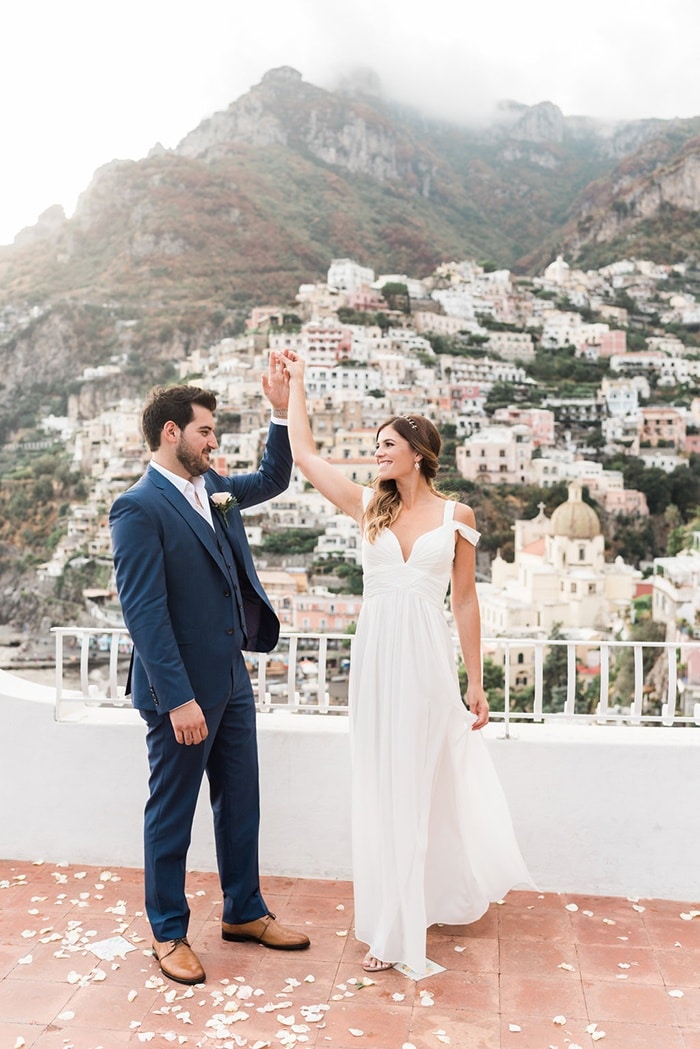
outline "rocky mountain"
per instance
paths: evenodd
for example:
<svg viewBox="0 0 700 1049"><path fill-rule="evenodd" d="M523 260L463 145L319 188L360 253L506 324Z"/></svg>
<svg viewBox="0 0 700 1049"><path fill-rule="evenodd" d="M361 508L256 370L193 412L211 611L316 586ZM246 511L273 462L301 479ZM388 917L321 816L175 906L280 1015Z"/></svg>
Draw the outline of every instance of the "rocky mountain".
<svg viewBox="0 0 700 1049"><path fill-rule="evenodd" d="M234 331L251 303L292 301L299 282L322 279L331 258L350 256L380 272L427 275L439 261L472 256L522 273L539 269L559 250L571 261L597 265L629 253L675 262L698 251L700 121L635 121L608 125L582 117L567 117L550 101L528 107L509 101L479 127L432 120L382 98L370 85L330 92L305 82L297 71L284 67L267 73L259 85L190 132L173 151L156 146L145 160L117 160L97 170L70 220L55 206L0 253L0 349L2 422L6 431L22 413L27 395L59 399L79 369L117 357L127 360L135 385L192 348Z"/></svg>

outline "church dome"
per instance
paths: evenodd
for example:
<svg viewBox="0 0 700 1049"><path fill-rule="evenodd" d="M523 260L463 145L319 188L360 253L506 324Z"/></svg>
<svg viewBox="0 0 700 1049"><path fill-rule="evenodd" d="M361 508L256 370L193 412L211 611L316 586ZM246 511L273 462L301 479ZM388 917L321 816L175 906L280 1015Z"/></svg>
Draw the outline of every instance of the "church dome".
<svg viewBox="0 0 700 1049"><path fill-rule="evenodd" d="M574 483L569 486L569 492L567 501L556 508L551 517L551 531L553 536L561 536L573 539L591 539L601 534L600 522L597 514L589 505L582 500L581 487L578 483Z"/></svg>

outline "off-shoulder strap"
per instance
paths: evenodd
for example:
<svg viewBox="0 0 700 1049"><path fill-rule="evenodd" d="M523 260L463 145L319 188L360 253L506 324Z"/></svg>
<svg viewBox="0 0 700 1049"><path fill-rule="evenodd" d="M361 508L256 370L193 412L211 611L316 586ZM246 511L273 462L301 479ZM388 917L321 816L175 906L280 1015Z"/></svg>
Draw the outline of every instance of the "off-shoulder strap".
<svg viewBox="0 0 700 1049"><path fill-rule="evenodd" d="M467 525L457 521L454 521L455 530L459 532L459 534L473 545L476 546L480 539L481 533Z"/></svg>
<svg viewBox="0 0 700 1049"><path fill-rule="evenodd" d="M478 544L481 534L477 530L454 519L454 512L456 504L454 500L448 500L445 510L445 518L446 522L451 520L455 530L464 538L475 546Z"/></svg>

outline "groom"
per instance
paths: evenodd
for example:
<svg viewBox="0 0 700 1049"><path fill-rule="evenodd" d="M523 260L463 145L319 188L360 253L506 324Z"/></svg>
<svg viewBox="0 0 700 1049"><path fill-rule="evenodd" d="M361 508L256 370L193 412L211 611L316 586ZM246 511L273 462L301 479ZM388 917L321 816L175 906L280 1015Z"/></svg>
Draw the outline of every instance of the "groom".
<svg viewBox="0 0 700 1049"><path fill-rule="evenodd" d="M205 971L187 939L189 909L185 894L185 867L195 809L203 774L208 776L223 904L222 938L231 941L254 941L275 949L292 950L309 947L308 937L282 927L268 910L260 891L258 864L259 790L254 697L242 650L269 651L278 643L279 623L255 571L240 512L287 489L292 465L286 426L288 385L279 354L272 354L262 388L273 409L264 456L256 473L224 478L210 469L210 454L218 447L214 429L215 395L199 388L185 385L154 389L143 411L142 430L153 457L145 475L114 502L110 517L117 585L123 612L135 648L130 678L132 701L146 722L150 775L144 827L146 909L153 933L153 952L164 975L183 984L195 984L205 980Z"/></svg>

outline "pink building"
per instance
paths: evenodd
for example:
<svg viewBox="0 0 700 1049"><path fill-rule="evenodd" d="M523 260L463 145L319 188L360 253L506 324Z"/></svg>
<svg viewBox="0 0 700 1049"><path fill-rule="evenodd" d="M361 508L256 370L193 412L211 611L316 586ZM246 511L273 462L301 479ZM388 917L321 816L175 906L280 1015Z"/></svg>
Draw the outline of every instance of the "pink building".
<svg viewBox="0 0 700 1049"><path fill-rule="evenodd" d="M627 353L626 338L626 331L614 329L600 334L599 343L599 356L608 358L615 354Z"/></svg>
<svg viewBox="0 0 700 1049"><path fill-rule="evenodd" d="M528 408L521 408L511 405L505 408L500 408L495 411L493 417L495 423L504 423L508 425L524 425L529 427L532 435L532 442L534 447L553 446L555 442L555 415L550 409Z"/></svg>
<svg viewBox="0 0 700 1049"><path fill-rule="evenodd" d="M324 633L345 633L348 627L356 622L362 603L362 598L358 595L328 594L317 594L307 593L296 596L292 603L292 630L299 632Z"/></svg>

